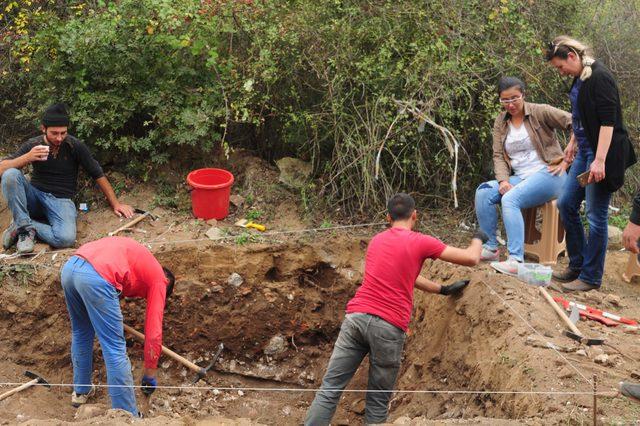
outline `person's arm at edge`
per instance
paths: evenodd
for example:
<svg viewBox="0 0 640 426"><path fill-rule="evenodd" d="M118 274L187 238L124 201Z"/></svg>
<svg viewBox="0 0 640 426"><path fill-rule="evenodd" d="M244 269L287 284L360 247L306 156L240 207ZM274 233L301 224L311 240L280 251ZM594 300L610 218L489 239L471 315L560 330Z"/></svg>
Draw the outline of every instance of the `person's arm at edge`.
<svg viewBox="0 0 640 426"><path fill-rule="evenodd" d="M162 334L164 309L166 301L166 293L159 288L149 293L147 301L145 324L144 363L143 375L152 378L156 376L157 366L162 350ZM166 285L163 281L161 285Z"/></svg>
<svg viewBox="0 0 640 426"><path fill-rule="evenodd" d="M628 224L624 229L622 239L625 249L637 254L640 253L640 249L638 246L638 242L640 238L640 188L634 198L632 204L633 205Z"/></svg>
<svg viewBox="0 0 640 426"><path fill-rule="evenodd" d="M423 275L418 275L415 282L415 288L416 288L427 293L439 294L441 290L441 285L422 276Z"/></svg>
<svg viewBox="0 0 640 426"><path fill-rule="evenodd" d="M105 175L101 177L96 179L97 184L112 208L115 214L121 217L123 216L129 218L133 216L134 212L132 207L126 204L120 203L113 189Z"/></svg>
<svg viewBox="0 0 640 426"><path fill-rule="evenodd" d="M469 246L464 249L450 246L446 246L438 258L444 261L465 266L476 266L480 261L480 257L482 249L482 241L478 238L473 238Z"/></svg>
<svg viewBox="0 0 640 426"><path fill-rule="evenodd" d="M605 178L606 174L605 165L606 158L613 136L613 126L601 126L600 129L597 148L594 159L590 168L589 183L594 182L598 182Z"/></svg>

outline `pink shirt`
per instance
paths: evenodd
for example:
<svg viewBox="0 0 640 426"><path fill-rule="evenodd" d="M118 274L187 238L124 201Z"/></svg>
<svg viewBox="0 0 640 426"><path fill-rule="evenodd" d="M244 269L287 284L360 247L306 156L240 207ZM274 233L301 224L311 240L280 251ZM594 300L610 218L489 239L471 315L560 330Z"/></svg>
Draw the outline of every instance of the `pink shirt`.
<svg viewBox="0 0 640 426"><path fill-rule="evenodd" d="M82 245L75 254L89 262L100 276L113 285L126 297L138 297L146 299L145 337L144 350L144 368L156 368L161 353L162 337L162 325L165 302L167 280L160 264L147 248L133 239L122 237L107 237Z"/></svg>
<svg viewBox="0 0 640 426"><path fill-rule="evenodd" d="M347 303L346 313L367 313L378 316L406 332L410 321L413 304L413 290L415 282L422 268L423 262L428 258L437 259L447 246L436 238L416 232L401 228L391 228L374 236L368 247L365 260L365 270L363 280L354 297Z"/></svg>

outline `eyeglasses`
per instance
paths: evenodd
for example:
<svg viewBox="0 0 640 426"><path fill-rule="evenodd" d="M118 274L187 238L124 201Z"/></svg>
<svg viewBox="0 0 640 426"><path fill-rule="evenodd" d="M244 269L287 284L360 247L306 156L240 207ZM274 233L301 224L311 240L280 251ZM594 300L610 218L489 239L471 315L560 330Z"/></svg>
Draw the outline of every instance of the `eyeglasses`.
<svg viewBox="0 0 640 426"><path fill-rule="evenodd" d="M554 56L560 44L554 44L553 42L549 42L547 46L548 51L552 52L550 56Z"/></svg>
<svg viewBox="0 0 640 426"><path fill-rule="evenodd" d="M523 97L523 95L519 95L519 96L506 99L502 98L498 99L501 104L510 104L518 101L522 99Z"/></svg>

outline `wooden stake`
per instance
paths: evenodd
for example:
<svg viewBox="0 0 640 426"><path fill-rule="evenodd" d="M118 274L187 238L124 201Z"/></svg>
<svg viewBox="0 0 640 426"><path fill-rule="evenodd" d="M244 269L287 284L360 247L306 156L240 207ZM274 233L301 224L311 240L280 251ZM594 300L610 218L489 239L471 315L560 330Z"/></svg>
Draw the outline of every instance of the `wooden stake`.
<svg viewBox="0 0 640 426"><path fill-rule="evenodd" d="M593 378L593 426L597 426L597 377L594 373Z"/></svg>

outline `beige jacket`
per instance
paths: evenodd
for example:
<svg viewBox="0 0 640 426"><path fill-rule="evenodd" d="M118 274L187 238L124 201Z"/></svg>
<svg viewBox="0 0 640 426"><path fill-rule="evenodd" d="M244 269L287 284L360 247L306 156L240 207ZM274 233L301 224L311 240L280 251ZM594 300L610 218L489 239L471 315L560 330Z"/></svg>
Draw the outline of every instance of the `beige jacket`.
<svg viewBox="0 0 640 426"><path fill-rule="evenodd" d="M559 163L563 157L563 151L555 135L555 130L571 130L572 124L572 118L570 113L564 111L545 104L525 103L524 108L524 125L540 159L550 165ZM493 152L494 170L497 182L508 180L512 173L509 157L506 153L504 147L509 127L509 121L510 115L504 110L495 120L493 131Z"/></svg>

